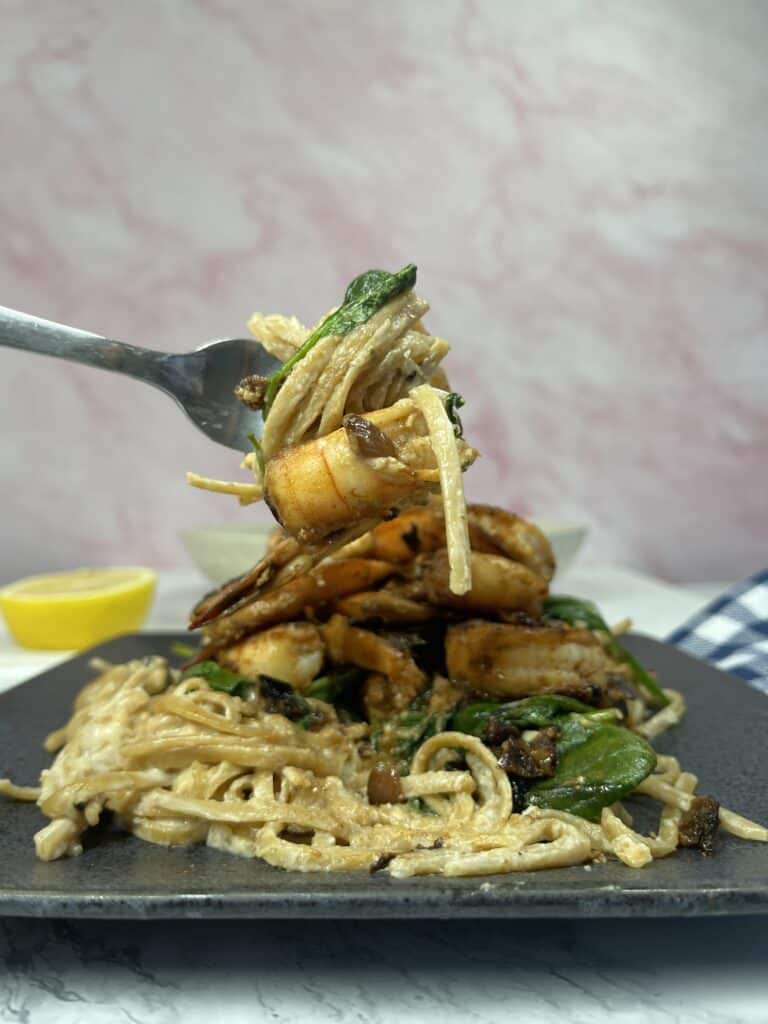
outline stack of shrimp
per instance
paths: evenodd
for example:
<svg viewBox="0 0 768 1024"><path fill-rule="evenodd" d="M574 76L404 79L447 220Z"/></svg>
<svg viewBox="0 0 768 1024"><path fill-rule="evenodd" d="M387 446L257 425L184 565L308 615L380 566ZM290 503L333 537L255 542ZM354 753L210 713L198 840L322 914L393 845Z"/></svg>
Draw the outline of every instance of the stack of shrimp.
<svg viewBox="0 0 768 1024"><path fill-rule="evenodd" d="M555 570L553 552L545 535L532 523L499 508L475 504L467 506L473 586L461 596L451 591L442 508L434 501L405 510L303 570L292 539L277 529L263 561L250 572L203 599L192 613L192 626L203 626L202 658L212 659L250 680L265 675L291 684L297 692L305 691L315 679L339 668L353 666L365 671L362 698L369 721L397 714L428 688L450 706L471 693L512 699L538 693L566 694L596 705L619 703L628 671L610 655L598 633L542 618L542 606Z"/></svg>

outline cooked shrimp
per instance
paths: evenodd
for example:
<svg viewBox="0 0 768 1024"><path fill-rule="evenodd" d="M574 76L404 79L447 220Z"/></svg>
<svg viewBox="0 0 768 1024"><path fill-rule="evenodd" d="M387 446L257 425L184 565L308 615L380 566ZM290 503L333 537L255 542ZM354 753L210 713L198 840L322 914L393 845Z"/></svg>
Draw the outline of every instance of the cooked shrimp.
<svg viewBox="0 0 768 1024"><path fill-rule="evenodd" d="M439 611L426 602L414 600L403 592L401 588L385 588L379 590L365 591L342 598L335 603L334 609L351 619L359 621L376 620L389 624L409 624L427 621L438 616Z"/></svg>
<svg viewBox="0 0 768 1024"><path fill-rule="evenodd" d="M190 628L196 628L225 613L230 614L271 590L280 587L310 571L322 560L337 555L338 550L359 534L370 529L370 523L359 523L341 535L328 538L303 547L296 538L289 536L280 528L273 532L268 542L265 556L249 571L225 584L220 589L209 594L193 609L190 619Z"/></svg>
<svg viewBox="0 0 768 1024"><path fill-rule="evenodd" d="M339 664L352 664L384 676L393 684L394 692L393 697L396 708L406 707L426 686L426 678L409 654L385 638L362 628L352 626L343 615L334 615L322 629L330 659Z"/></svg>
<svg viewBox="0 0 768 1024"><path fill-rule="evenodd" d="M526 566L548 582L552 579L555 569L555 560L549 540L543 532L534 524L514 514L489 505L473 504L468 506L468 514L471 544L472 549L480 552L499 553Z"/></svg>
<svg viewBox="0 0 768 1024"><path fill-rule="evenodd" d="M345 417L345 426L313 441L279 450L267 463L264 480L264 496L276 518L288 533L305 542L328 536L363 519L382 518L387 511L406 502L410 504L425 499L427 494L438 489L439 475L423 418L410 399L404 399L392 406L366 415ZM475 460L476 452L463 442L459 441L464 466Z"/></svg>
<svg viewBox="0 0 768 1024"><path fill-rule="evenodd" d="M430 500L427 505L407 509L395 517L379 524L373 529L343 548L338 554L342 557L370 557L396 563L410 562L419 554L445 547L445 528L441 506Z"/></svg>
<svg viewBox="0 0 768 1024"><path fill-rule="evenodd" d="M205 595L192 610L190 617L190 628L195 628L216 617L247 595L263 588L287 565L302 555L302 550L297 540L286 535L281 531L274 531L270 538L265 556L254 566L244 574L229 581L217 590Z"/></svg>
<svg viewBox="0 0 768 1024"><path fill-rule="evenodd" d="M470 685L477 691L497 696L516 698L542 692L566 693L579 697L593 698L597 688L604 689L619 676L626 676L626 669L610 657L597 636L588 630L561 625L520 625L473 620L449 627L446 636L446 663L450 678Z"/></svg>
<svg viewBox="0 0 768 1024"><path fill-rule="evenodd" d="M514 514L487 505L471 504L467 506L471 549L477 553L501 555L526 566L548 582L554 574L555 564L549 540L536 525ZM408 562L417 556L445 547L445 529L442 506L430 497L425 505L405 510L393 519L382 523L339 551L340 556L372 557L395 562Z"/></svg>
<svg viewBox="0 0 768 1024"><path fill-rule="evenodd" d="M342 596L368 589L394 572L394 566L374 560L347 559L325 562L310 571L263 595L258 596L248 603L208 624L205 635L206 653L228 645L253 632L278 623L292 621L307 611L329 603Z"/></svg>
<svg viewBox="0 0 768 1024"><path fill-rule="evenodd" d="M379 673L370 673L363 684L363 702L366 717L370 722L386 720L397 714L400 709L400 705L395 704L394 698L396 691L391 682L386 676Z"/></svg>
<svg viewBox="0 0 768 1024"><path fill-rule="evenodd" d="M267 675L302 689L319 675L325 658L325 645L319 630L314 624L307 622L291 622L278 625L255 634L219 652L216 657L220 664L249 679L256 679L260 675Z"/></svg>
<svg viewBox="0 0 768 1024"><path fill-rule="evenodd" d="M497 555L471 552L472 584L471 590L460 596L449 589L449 568L447 550L441 549L419 559L420 581L423 587L426 600L435 605L460 609L472 612L500 613L509 612L524 612L532 616L538 616L548 588L545 580L523 564Z"/></svg>

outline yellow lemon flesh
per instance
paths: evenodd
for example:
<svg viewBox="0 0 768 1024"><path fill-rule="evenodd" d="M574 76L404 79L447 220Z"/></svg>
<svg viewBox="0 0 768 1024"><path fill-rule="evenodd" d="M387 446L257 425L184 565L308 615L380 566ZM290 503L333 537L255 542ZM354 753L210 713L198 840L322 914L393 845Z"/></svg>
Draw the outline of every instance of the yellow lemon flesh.
<svg viewBox="0 0 768 1024"><path fill-rule="evenodd" d="M90 569L28 577L0 589L0 606L11 634L19 645L33 649L70 650L86 648L116 635L138 630L144 622L154 595L156 576L151 569L132 567Z"/></svg>

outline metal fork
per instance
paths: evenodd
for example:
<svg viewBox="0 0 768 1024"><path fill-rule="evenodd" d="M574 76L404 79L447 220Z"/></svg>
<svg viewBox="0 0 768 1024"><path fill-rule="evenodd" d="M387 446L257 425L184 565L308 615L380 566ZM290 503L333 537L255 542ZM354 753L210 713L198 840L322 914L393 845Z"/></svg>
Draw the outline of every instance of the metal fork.
<svg viewBox="0 0 768 1024"><path fill-rule="evenodd" d="M249 410L234 397L234 389L242 378L251 374L269 376L281 365L253 339L234 338L210 341L188 354L171 354L134 346L0 306L0 345L51 356L127 375L153 385L172 397L197 427L213 441L242 452L250 448L248 434L261 437L263 424L260 413Z"/></svg>

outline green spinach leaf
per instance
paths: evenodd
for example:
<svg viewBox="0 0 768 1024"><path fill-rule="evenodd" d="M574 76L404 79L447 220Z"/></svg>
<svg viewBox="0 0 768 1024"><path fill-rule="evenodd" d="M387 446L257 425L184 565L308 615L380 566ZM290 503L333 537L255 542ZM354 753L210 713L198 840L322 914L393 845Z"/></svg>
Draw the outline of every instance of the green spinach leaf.
<svg viewBox="0 0 768 1024"><path fill-rule="evenodd" d="M394 738L391 743L389 738L387 742L388 751L397 763L401 774L407 774L414 754L422 742L434 735L445 730L450 717L448 713L433 713L429 711L431 691L427 690L414 699L407 709L398 716L394 725ZM371 737L374 749L380 749L384 733L385 723L375 723L372 728Z"/></svg>
<svg viewBox="0 0 768 1024"><path fill-rule="evenodd" d="M247 437L253 448L260 471L262 479L264 475L264 458L261 443L256 437L254 433L249 433Z"/></svg>
<svg viewBox="0 0 768 1024"><path fill-rule="evenodd" d="M535 783L527 792L526 803L539 807L563 810L591 820L599 819L601 809L629 795L656 767L656 753L647 741L623 727L593 721L581 715L572 715L560 725L560 734L556 744L557 762L554 776Z"/></svg>
<svg viewBox="0 0 768 1024"><path fill-rule="evenodd" d="M206 681L211 689L227 693L234 696L243 696L246 689L255 685L253 681L245 678L221 666L216 661L206 660L191 666L182 672L182 678L201 677Z"/></svg>
<svg viewBox="0 0 768 1024"><path fill-rule="evenodd" d="M364 671L358 668L351 668L316 678L311 682L306 690L306 696L321 700L331 704L340 697L347 686L361 682L365 675Z"/></svg>
<svg viewBox="0 0 768 1024"><path fill-rule="evenodd" d="M421 814L434 816L435 813L425 800L419 797L411 797L405 803L413 810Z"/></svg>
<svg viewBox="0 0 768 1024"><path fill-rule="evenodd" d="M216 661L208 660L189 667L182 674L182 678L202 677L211 689L226 693L233 696L244 697L257 687L265 704L265 710L282 715L302 728L307 728L319 720L322 716L315 712L306 699L295 693L292 685L265 675L259 675L258 681L247 679L221 666Z"/></svg>
<svg viewBox="0 0 768 1024"><path fill-rule="evenodd" d="M446 412L453 426L455 436L460 438L463 437L463 426L457 410L466 404L464 398L459 394L455 392L450 392L445 399L445 406Z"/></svg>
<svg viewBox="0 0 768 1024"><path fill-rule="evenodd" d="M534 696L507 703L493 702L475 702L467 705L452 715L450 722L450 728L481 738L485 737L492 722L502 725L513 725L519 728L541 728L557 723L566 715L573 712L588 713L592 711L589 706L573 698L553 694Z"/></svg>
<svg viewBox="0 0 768 1024"><path fill-rule="evenodd" d="M178 641L171 644L171 650L174 655L181 658L188 659L198 654L199 649L193 645Z"/></svg>
<svg viewBox="0 0 768 1024"><path fill-rule="evenodd" d="M416 280L417 266L410 263L394 274L381 270L370 270L360 275L351 282L346 291L342 305L323 320L302 345L271 377L266 389L263 416L267 417L277 394L284 381L299 361L304 358L321 339L332 334L341 335L364 323L387 302L403 292L413 288Z"/></svg>

